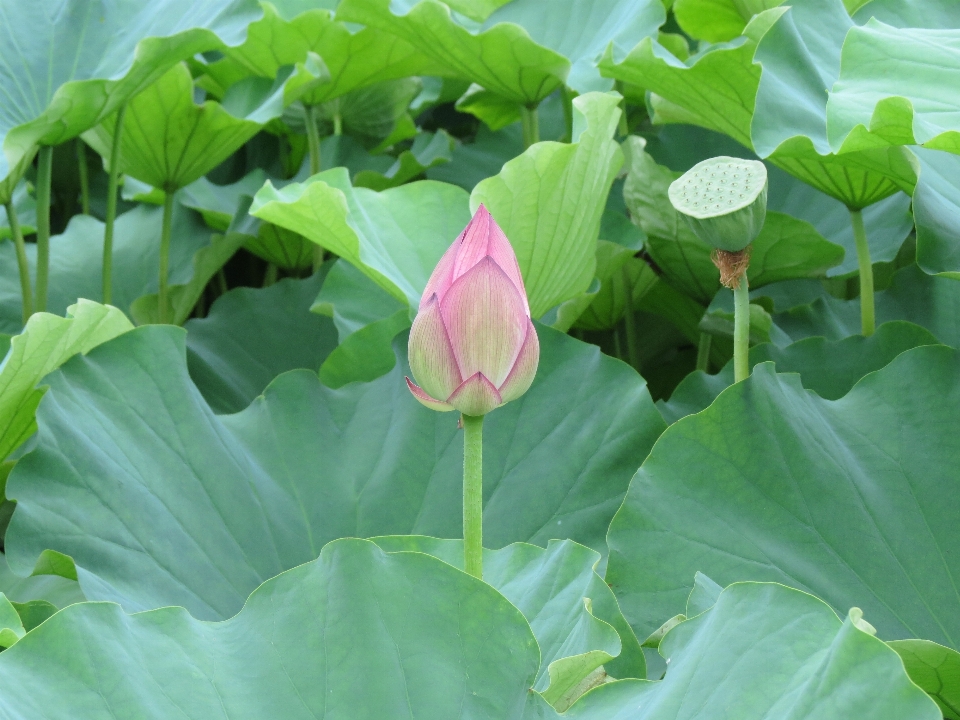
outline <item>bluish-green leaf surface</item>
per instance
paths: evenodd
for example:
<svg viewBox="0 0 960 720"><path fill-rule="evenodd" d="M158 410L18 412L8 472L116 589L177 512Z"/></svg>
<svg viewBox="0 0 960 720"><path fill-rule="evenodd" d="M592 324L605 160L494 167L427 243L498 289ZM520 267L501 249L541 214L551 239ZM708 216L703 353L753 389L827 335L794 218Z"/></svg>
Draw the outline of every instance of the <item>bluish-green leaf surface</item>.
<svg viewBox="0 0 960 720"><path fill-rule="evenodd" d="M903 321L892 321L878 326L876 333L868 337L857 334L833 342L823 337L809 337L781 348L769 342L749 348L750 367L772 360L780 373L797 372L804 387L827 399L835 400L846 394L862 377L885 366L902 352L919 346L939 344L937 339L925 328ZM669 402L658 404L668 422L674 422L682 417L699 412L709 406L720 393L735 382L732 360L718 374L710 375L702 371L695 371L684 378L670 397Z"/></svg>
<svg viewBox="0 0 960 720"><path fill-rule="evenodd" d="M960 600L956 591L957 559L949 550L957 544L956 512L960 512L951 469L960 453L953 398L960 394L960 352L936 345L906 351L884 368L862 379L845 397L830 402L802 388L796 375L774 373L772 363L754 367L752 377L724 391L707 410L671 425L638 472L607 536L611 553L607 576L638 635L644 637L667 618L680 612L694 574L699 570L721 583L749 580L774 580L812 592L838 609L861 606L883 639L923 637L954 648L960 640Z"/></svg>
<svg viewBox="0 0 960 720"><path fill-rule="evenodd" d="M236 617L215 624L196 620L182 608L170 607L130 616L111 603L82 603L58 613L0 656L0 714L9 717L38 717L91 720L125 717L254 717L374 719L405 716L439 720L454 717L521 719L539 664L538 643L520 612L494 589L439 560L420 553L385 553L371 542L349 538L328 545L318 559L268 581L254 593Z"/></svg>
<svg viewBox="0 0 960 720"><path fill-rule="evenodd" d="M91 0L64 0L53 5L9 0L0 5L0 36L7 51L0 66L0 86L8 100L0 111L0 128L4 152L0 160L0 175L3 179L0 194L5 200L33 157L37 144L57 145L93 127L124 102L151 84L175 63L202 52L242 43L248 25L263 13L253 0L218 0L196 4L187 0L166 0L146 4L133 0L105 4Z"/></svg>
<svg viewBox="0 0 960 720"><path fill-rule="evenodd" d="M810 720L846 719L864 714L872 718L939 720L938 708L907 676L900 661L892 649L871 634L872 629L855 607L842 622L825 603L807 594L772 583L738 583L723 591L712 608L672 628L660 643L660 651L669 662L665 678L659 682L626 680L602 686L585 695L565 717L581 720L689 720L700 718L758 720L777 717Z"/></svg>
<svg viewBox="0 0 960 720"><path fill-rule="evenodd" d="M129 610L181 604L201 618L223 618L235 614L250 591L269 577L316 557L324 544L339 537L410 533L455 538L461 535L462 442L454 415L434 413L417 403L406 388L401 367L374 382L329 390L309 370L283 374L242 414L216 416L187 375L183 330L144 326L71 361L44 381L51 386L38 410L38 448L20 460L7 483L7 495L19 502L6 536L7 557L15 573L30 574L42 550L51 549L74 558L81 585L89 598L118 600ZM625 365L576 340L540 326L541 360L535 385L520 399L491 414L485 425L485 544L493 549L519 540L542 544L553 538L571 538L598 550L633 473L665 426L640 377Z"/></svg>
<svg viewBox="0 0 960 720"><path fill-rule="evenodd" d="M484 551L483 579L498 590L520 610L531 625L541 651L540 669L533 687L554 704L586 677L601 667L613 677L644 677L645 666L640 646L621 613L612 592L595 572L595 567L600 560L599 554L571 541L550 542L546 549L522 543L512 544L502 549ZM463 565L463 542L418 536L390 536L372 539L376 544L388 552L411 551L429 554L462 569Z"/></svg>
<svg viewBox="0 0 960 720"><path fill-rule="evenodd" d="M51 238L50 290L47 308L51 313L61 315L81 297L98 301L102 299L102 285L103 223L93 217L80 215L73 217L63 233ZM157 291L162 209L141 205L119 216L116 221L113 269L113 304L126 312L136 299ZM173 217L169 280L171 285L189 284L195 273L195 255L211 247L211 234L198 215L175 204ZM2 243L0 247L0 328L12 333L19 332L22 325L21 294L13 243ZM29 243L26 248L31 270L35 272L37 244Z"/></svg>
<svg viewBox="0 0 960 720"><path fill-rule="evenodd" d="M309 311L323 280L322 273L303 280L285 279L265 289L236 288L217 300L206 317L187 321L187 361L191 377L215 413L236 413L248 406L275 377L289 370L301 368L317 371L336 345L336 332L330 320Z"/></svg>
<svg viewBox="0 0 960 720"><path fill-rule="evenodd" d="M914 264L896 272L889 288L875 294L877 320L881 323L897 320L905 320L926 328L941 342L952 347L960 347L960 284L952 279L926 275ZM782 307L775 307L774 322L788 340L799 340L807 337L822 336L832 340L838 340L861 333L859 299L842 300L829 295L820 285L806 286L804 290L811 293ZM759 295L777 292L777 285L759 290Z"/></svg>

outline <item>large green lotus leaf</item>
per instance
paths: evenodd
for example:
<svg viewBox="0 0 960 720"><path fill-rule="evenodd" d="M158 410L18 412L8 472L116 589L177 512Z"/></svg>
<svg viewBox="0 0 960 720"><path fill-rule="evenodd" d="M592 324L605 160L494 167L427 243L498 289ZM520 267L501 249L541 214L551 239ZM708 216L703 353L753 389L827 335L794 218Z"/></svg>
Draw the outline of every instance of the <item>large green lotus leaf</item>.
<svg viewBox="0 0 960 720"><path fill-rule="evenodd" d="M936 345L905 351L884 368L863 378L843 399L830 401L802 388L797 375L776 375L772 364L756 365L750 378L727 389L707 410L674 423L664 434L638 472L608 534L610 557L607 576L638 636L645 637L667 618L681 611L694 574L699 570L722 584L742 580L774 580L812 592L837 608L861 606L884 638L924 637L954 648L960 640L960 602L954 584L958 559L948 550L956 545L960 499L952 491L952 466L960 453L960 441L952 408L960 393L960 352Z"/></svg>
<svg viewBox="0 0 960 720"><path fill-rule="evenodd" d="M179 63L126 104L120 147L120 165L126 173L157 188L173 191L194 182L218 165L254 135L270 117L279 117L283 108L277 105L272 112L260 113L264 106L257 104L250 112L240 116L233 115L224 106L210 100L198 106L194 101L193 79L185 64ZM84 139L103 156L109 158L117 123L115 113L84 135Z"/></svg>
<svg viewBox="0 0 960 720"><path fill-rule="evenodd" d="M690 720L697 718L840 720L862 716L887 720L939 720L938 708L909 678L895 652L876 637L858 609L851 609L843 622L824 602L803 592L771 583L736 583L725 589L711 609L670 629L659 646L669 665L664 680L657 682L627 680L602 686L586 695L563 717L573 720Z"/></svg>
<svg viewBox="0 0 960 720"><path fill-rule="evenodd" d="M182 608L163 608L144 614L126 615L118 605L85 602L65 609L28 634L0 659L0 682L6 688L0 710L5 715L92 720L150 716L327 718L336 716L374 720L402 715L430 720L469 716L520 720L539 664L537 641L520 612L493 588L422 552L385 553L367 540L347 539L326 545L318 559L262 584L237 616L218 624L195 620Z"/></svg>
<svg viewBox="0 0 960 720"><path fill-rule="evenodd" d="M643 138L632 136L627 140L628 172L624 188L624 198L633 219L648 236L644 247L671 284L702 303L709 303L720 287L719 274L711 259L712 247L696 237L670 203L667 194L668 187L681 173L657 164L645 150ZM763 229L753 244L749 274L751 286L759 287L767 283L802 277L823 275L827 269L841 261L845 250L822 237L810 223L779 212L768 211Z"/></svg>
<svg viewBox="0 0 960 720"><path fill-rule="evenodd" d="M325 131L335 132L335 116L340 116L343 131L363 139L368 146L376 146L375 150L380 151L401 141L415 136L418 130L407 112L413 99L421 92L422 84L418 78L404 78L397 80L388 80L354 90L334 101L329 101L320 105L317 114ZM292 128L305 127L303 105L299 103L290 107L284 117Z"/></svg>
<svg viewBox="0 0 960 720"><path fill-rule="evenodd" d="M252 215L302 235L353 264L398 300L416 308L428 277L444 252L469 222L468 196L461 188L432 181L420 181L378 193L368 189L351 187L346 168L336 168L316 175L301 183L292 183L277 190L270 181L257 193L250 209Z"/></svg>
<svg viewBox="0 0 960 720"><path fill-rule="evenodd" d="M90 216L79 215L72 217L63 234L51 238L49 312L62 315L81 297L99 301L102 297L102 274L103 223ZM113 258L113 303L126 312L138 297L157 292L162 208L139 206L121 215L116 219ZM194 273L194 255L211 246L211 234L198 215L174 203L169 279L171 285L188 285ZM0 329L16 334L22 328L21 293L13 243L0 243ZM36 272L36 245L28 242L26 249L31 272Z"/></svg>
<svg viewBox="0 0 960 720"><path fill-rule="evenodd" d="M401 152L393 163L382 173L375 170L360 170L354 177L354 186L365 187L379 191L398 186L422 175L427 169L449 162L452 158L454 139L443 130L439 130L435 133L422 132L415 137L410 148Z"/></svg>
<svg viewBox="0 0 960 720"><path fill-rule="evenodd" d="M310 307L323 281L322 273L303 280L285 279L263 289L237 288L218 298L205 318L186 322L187 363L191 377L213 411L217 413L235 413L247 407L275 377L289 370L303 368L316 371L337 344L335 329L329 319L310 312Z"/></svg>
<svg viewBox="0 0 960 720"><path fill-rule="evenodd" d="M74 355L86 352L134 327L119 309L81 299L77 304L68 308L64 318L45 312L32 315L21 333L11 338L9 350L0 366L0 459L4 459L36 431L35 410L43 395L43 390L35 388L39 381Z"/></svg>
<svg viewBox="0 0 960 720"><path fill-rule="evenodd" d="M908 639L888 643L900 656L911 679L931 696L940 708L944 718L951 720L960 720L960 655L957 651L926 640Z"/></svg>
<svg viewBox="0 0 960 720"><path fill-rule="evenodd" d="M960 244L956 241L960 230L956 220L960 215L960 159L953 154L922 148L913 148L920 162L920 175L913 196L913 209L916 222L917 248L917 262L926 272L960 278Z"/></svg>
<svg viewBox="0 0 960 720"><path fill-rule="evenodd" d="M485 126L480 127L473 142L459 144L453 149L450 163L431 168L427 172L427 178L457 185L470 192L481 181L498 173L506 162L520 155L524 150L521 125L518 123L493 132Z"/></svg>
<svg viewBox="0 0 960 720"><path fill-rule="evenodd" d="M657 280L656 274L644 260L634 257L634 251L611 242L599 239L597 250L597 264L596 277L600 284L600 288L577 318L574 326L587 330L601 330L613 328L623 317L628 309L632 312L636 303Z"/></svg>
<svg viewBox="0 0 960 720"><path fill-rule="evenodd" d="M354 381L371 381L389 372L396 365L396 356L393 349L393 339L411 324L409 308L377 285L355 267L345 262L335 261L332 266L310 310L332 318L338 337L337 346L324 361L319 372L320 380L329 387L337 388Z"/></svg>
<svg viewBox="0 0 960 720"><path fill-rule="evenodd" d="M849 210L842 202L797 179L776 167L772 167L768 169L770 184L768 198L768 209L783 212L812 224L823 237L844 248L845 254L842 262L826 271L828 277L849 275L858 272L858 261ZM862 209L862 216L870 248L872 263L890 262L895 259L904 241L913 230L914 218L910 211L911 199L906 193L899 192Z"/></svg>
<svg viewBox="0 0 960 720"><path fill-rule="evenodd" d="M913 264L896 272L889 288L875 294L877 322L882 323L894 320L905 320L927 328L941 343L960 348L960 283L952 279L926 275ZM820 296L774 315L776 325L794 340L820 335L832 340L837 340L861 333L859 299L844 301L831 296L821 290Z"/></svg>
<svg viewBox="0 0 960 720"><path fill-rule="evenodd" d="M754 59L763 69L758 86L750 136L755 151L809 184L853 207L862 208L904 189L911 193L917 177L916 161L908 150L897 147L866 149L834 156L827 138L827 94L840 73L840 56L845 36L853 24L841 0L808 0L787 9L759 41Z"/></svg>
<svg viewBox="0 0 960 720"><path fill-rule="evenodd" d="M361 23L401 37L444 68L447 72L471 81L513 102L523 105L536 104L563 84L570 72L571 62L561 54L535 41L528 30L512 22L485 23L481 25L462 16L452 14L448 6L434 0L392 2L388 0L343 0L337 9L337 19ZM593 47L597 40L586 35L580 40L577 33L554 31L552 25L565 29L571 8L552 8L550 13L542 13L542 6L535 16L540 36L549 36L552 40L569 42L573 46ZM603 25L603 16L597 16L598 31L608 33L611 39L622 29ZM583 6L589 16L589 3L584 0L568 0L571 6Z"/></svg>
<svg viewBox="0 0 960 720"><path fill-rule="evenodd" d="M22 578L12 573L9 568L5 556L0 556L0 590L11 602L23 604L39 601L50 603L56 608L62 608L86 600L76 580L69 579L56 575L39 575Z"/></svg>
<svg viewBox="0 0 960 720"><path fill-rule="evenodd" d="M382 81L420 75L445 75L445 67L431 59L409 43L397 36L372 27L355 28L334 20L332 10L296 0L276 0L263 3L264 17L250 25L245 43L224 51L224 57L208 65L206 71L223 87L228 87L241 79L252 75L274 79L283 66L306 62L309 52L318 54L329 72L329 80L303 94L296 79L291 82L286 90L289 98L299 94L303 104L314 105L338 98L354 90Z"/></svg>
<svg viewBox="0 0 960 720"><path fill-rule="evenodd" d="M686 34L693 38L704 40L713 43L728 42L742 35L747 24L754 15L782 4L781 0L675 0L672 9L677 22Z"/></svg>
<svg viewBox="0 0 960 720"><path fill-rule="evenodd" d="M499 550L483 550L483 580L494 587L518 608L530 624L541 651L541 665L533 687L560 710L571 704L563 697L587 676L602 666L604 671L614 677L640 677L645 675L645 665L641 648L618 607L613 593L594 570L601 557L596 552L570 541L551 541L546 549L522 543L513 544ZM463 540L443 540L420 536L373 537L373 542L388 552L408 551L427 553L461 569L463 565Z"/></svg>
<svg viewBox="0 0 960 720"><path fill-rule="evenodd" d="M594 278L596 245L602 215L611 184L623 162L622 153L613 138L620 113L617 94L589 93L573 99L574 135L572 143L541 142L533 145L517 158L506 163L498 175L480 182L470 195L471 210L483 203L509 238L518 258L533 317L538 318L551 308L586 291Z"/></svg>
<svg viewBox="0 0 960 720"><path fill-rule="evenodd" d="M215 234L211 236L209 245L200 249L192 258L192 272L186 282L171 285L168 289L166 317L171 324L182 325L190 315L200 299L211 279L244 244L248 238L240 233L228 233L224 235ZM160 323L159 298L157 292L139 297L130 306L130 314L138 324Z"/></svg>
<svg viewBox="0 0 960 720"><path fill-rule="evenodd" d="M885 366L901 353L912 348L939 343L928 330L904 321L892 321L880 325L871 337L857 335L834 341L821 337L810 337L781 348L773 344L762 344L750 348L749 359L751 367L767 361L774 362L778 371L799 373L802 385L829 400L838 399L846 394L862 377ZM735 382L732 361L718 373L712 376L698 370L684 378L671 396L669 402L658 402L658 406L667 421L672 423L687 415L697 413L709 406L719 394Z"/></svg>
<svg viewBox="0 0 960 720"><path fill-rule="evenodd" d="M618 61L645 37L656 36L660 27L666 20L664 4L657 0L555 0L547 13L539 0L513 0L504 4L485 19L481 30L493 28L500 23L514 23L524 28L535 42L567 58L571 64L565 83L579 93L611 90L614 82L601 76L596 65L606 50Z"/></svg>
<svg viewBox="0 0 960 720"><path fill-rule="evenodd" d="M478 130L472 143L458 143L452 152L451 162L427 170L427 178L455 184L471 192L480 181L498 174L506 162L520 155L524 150L521 123L517 122L494 132L482 125ZM539 127L541 140L564 140L567 126L564 118L563 100L559 92L544 99L538 108Z"/></svg>
<svg viewBox="0 0 960 720"><path fill-rule="evenodd" d="M823 192L852 206L863 207L903 189L912 191L917 175L916 160L904 148L882 148L834 156L826 139L826 94L839 72L839 57L843 36L852 23L840 0L813 0L790 7L775 7L760 13L749 22L740 38L710 47L683 63L653 40L643 40L620 64L607 54L600 65L606 75L651 89L657 96L653 99L654 121L690 123L724 133Z"/></svg>
<svg viewBox="0 0 960 720"><path fill-rule="evenodd" d="M242 43L248 24L261 15L255 0L217 0L200 4L185 0L166 0L144 4L135 0L123 0L106 5L90 0L65 0L53 8L45 4L6 0L0 7L3 19L2 42L8 50L0 67L0 82L7 100L0 111L0 134L4 135L0 177L4 178L0 195L9 199L13 186L32 159L37 144L57 145L95 126L123 103L150 85L171 66L198 53Z"/></svg>
<svg viewBox="0 0 960 720"><path fill-rule="evenodd" d="M852 27L843 44L839 77L832 87L827 105L827 129L831 146L838 152L890 145L922 145L928 148L960 153L960 96L951 92L960 77L960 30L892 27L872 18L862 27Z"/></svg>
<svg viewBox="0 0 960 720"><path fill-rule="evenodd" d="M605 54L599 65L603 74L627 83L648 88L663 100L659 103L654 99L655 120L693 124L726 134L746 147L751 147L750 128L762 68L752 62L758 41L786 10L774 7L758 15L747 25L743 36L728 43L717 44L683 62L652 38L644 39L619 64L610 53ZM668 112L668 117L662 117L662 112Z"/></svg>
<svg viewBox="0 0 960 720"><path fill-rule="evenodd" d="M89 598L120 600L129 610L180 604L200 618L228 617L237 611L250 591L266 579L317 556L323 544L338 537L409 533L455 538L461 535L462 443L455 416L425 409L404 385L405 361L381 379L332 390L323 386L314 372L303 370L282 374L243 413L216 417L187 375L183 330L167 326L146 326L122 335L46 377L50 387L38 410L38 448L20 460L8 480L7 494L19 502L5 539L11 569L26 576L43 550L53 549L75 559L80 583ZM631 477L664 427L641 378L627 366L563 334L540 325L541 357L536 381L526 395L491 414L485 424L485 543L494 549L519 540L542 544L553 538L570 538L596 549L603 548L606 529Z"/></svg>
<svg viewBox="0 0 960 720"><path fill-rule="evenodd" d="M909 0L870 0L863 2L852 0L858 8L851 8L851 0L844 1L858 25L865 25L872 17L886 24L906 28L951 28L960 25L960 7L951 0L929 0L919 3Z"/></svg>
<svg viewBox="0 0 960 720"><path fill-rule="evenodd" d="M767 209L782 212L809 223L827 240L845 248L844 262L826 270L827 276L849 275L858 271L857 258L849 210L843 203L767 162L769 184ZM755 154L725 135L691 125L670 124L662 127L656 136L649 138L645 149L658 164L667 166L672 171L684 172L700 161L719 155L728 155L750 159L758 159ZM913 217L910 211L910 198L901 192L863 209L862 215L871 250L873 263L892 261L913 228Z"/></svg>
<svg viewBox="0 0 960 720"><path fill-rule="evenodd" d="M184 188L177 196L180 204L200 213L207 225L216 230L223 232L228 229L240 205L242 196L246 195L252 197L263 185L267 178L266 172L258 168L252 171L236 182L225 185L216 185L203 176Z"/></svg>

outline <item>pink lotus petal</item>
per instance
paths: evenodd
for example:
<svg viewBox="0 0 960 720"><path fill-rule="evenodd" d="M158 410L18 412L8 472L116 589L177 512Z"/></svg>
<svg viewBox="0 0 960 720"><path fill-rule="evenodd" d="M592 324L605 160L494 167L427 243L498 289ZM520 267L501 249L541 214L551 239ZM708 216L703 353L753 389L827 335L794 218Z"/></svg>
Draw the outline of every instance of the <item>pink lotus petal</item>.
<svg viewBox="0 0 960 720"><path fill-rule="evenodd" d="M529 322L522 299L514 284L492 258L486 256L466 274L455 281L440 304L440 309L459 369L461 377L467 378L481 371L497 387L505 381L523 344Z"/></svg>
<svg viewBox="0 0 960 720"><path fill-rule="evenodd" d="M523 300L527 315L529 316L529 307L522 277L517 258L512 246L503 231L482 205L478 209L477 214L485 213L490 217L488 233L487 255L491 257L512 281L516 287Z"/></svg>
<svg viewBox="0 0 960 720"><path fill-rule="evenodd" d="M419 308L421 311L434 294L441 300L455 279L453 273L461 238L463 237L463 232L461 235L446 251L431 274L421 297Z"/></svg>
<svg viewBox="0 0 960 720"><path fill-rule="evenodd" d="M488 256L488 237L491 224L495 224L485 207L481 205L476 212L458 239L458 250L453 273L454 281L469 272L479 261Z"/></svg>
<svg viewBox="0 0 960 720"><path fill-rule="evenodd" d="M461 384L448 399L448 403L465 415L478 416L486 414L502 404L501 397L495 386L482 373L478 372Z"/></svg>
<svg viewBox="0 0 960 720"><path fill-rule="evenodd" d="M425 406L433 410L442 412L451 411L455 408L448 403L434 399L426 393L419 387L415 384L407 377L405 377L406 382L409 389L416 399Z"/></svg>
<svg viewBox="0 0 960 720"><path fill-rule="evenodd" d="M526 337L512 369L506 380L500 387L499 391L503 402L509 402L521 396L528 390L536 375L539 359L539 342L537 334L532 322L528 319Z"/></svg>
<svg viewBox="0 0 960 720"><path fill-rule="evenodd" d="M517 259L512 247L502 230L482 203L458 240L460 246L453 272L453 281L463 276L485 257L491 257L512 281L522 298L528 315L529 311L524 286Z"/></svg>
<svg viewBox="0 0 960 720"><path fill-rule="evenodd" d="M418 313L412 324L408 344L408 356L410 367L414 377L428 394L437 397L446 398L461 384L462 380L450 340L441 315L440 306L437 298L434 294Z"/></svg>

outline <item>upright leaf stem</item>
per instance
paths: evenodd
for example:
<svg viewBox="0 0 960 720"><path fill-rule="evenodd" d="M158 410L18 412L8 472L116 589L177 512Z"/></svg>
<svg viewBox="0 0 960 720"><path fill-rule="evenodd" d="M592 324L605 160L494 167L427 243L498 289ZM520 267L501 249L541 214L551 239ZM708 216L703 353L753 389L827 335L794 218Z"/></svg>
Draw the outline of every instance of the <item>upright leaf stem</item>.
<svg viewBox="0 0 960 720"><path fill-rule="evenodd" d="M168 314L168 273L173 209L175 193L171 190L166 190L164 196L163 214L159 260L158 322L164 324L170 321Z"/></svg>
<svg viewBox="0 0 960 720"><path fill-rule="evenodd" d="M41 145L38 155L37 182L36 186L37 208L37 258L36 281L36 296L35 307L38 312L45 311L47 302L50 249L50 218L53 146L47 145Z"/></svg>
<svg viewBox="0 0 960 720"><path fill-rule="evenodd" d="M308 141L310 172L311 176L320 172L321 162L321 154L319 132L317 124L316 107L312 105L305 105L305 122Z"/></svg>
<svg viewBox="0 0 960 720"><path fill-rule="evenodd" d="M735 382L739 382L747 378L750 374L749 357L750 305L748 283L745 271L734 291L735 315L734 340L734 368Z"/></svg>
<svg viewBox="0 0 960 720"><path fill-rule="evenodd" d="M310 171L311 176L320 172L321 164L321 153L319 131L317 124L316 105L304 105L305 113L305 121L308 140ZM315 245L313 249L313 273L317 272L322 264L324 256L322 247Z"/></svg>
<svg viewBox="0 0 960 720"><path fill-rule="evenodd" d="M539 141L539 125L537 107L536 105L529 106L521 105L521 115L523 135L524 147L528 148Z"/></svg>
<svg viewBox="0 0 960 720"><path fill-rule="evenodd" d="M102 294L104 304L110 304L112 300L112 255L114 228L117 210L117 200L120 169L120 157L121 139L126 105L122 104L118 109L112 141L109 163L109 174L106 204L102 266Z"/></svg>
<svg viewBox="0 0 960 720"><path fill-rule="evenodd" d="M76 145L78 169L81 195L81 210L84 215L90 215L89 194L89 177L85 144L82 139L78 137L75 141Z"/></svg>
<svg viewBox="0 0 960 720"><path fill-rule="evenodd" d="M25 325L33 311L33 301L29 265L26 253L24 238L15 208L12 201L5 202L5 208L16 250L22 296L22 318Z"/></svg>
<svg viewBox="0 0 960 720"><path fill-rule="evenodd" d="M707 372L709 368L709 362L712 339L712 335L702 331L699 338L698 349L696 364L696 369L700 371Z"/></svg>
<svg viewBox="0 0 960 720"><path fill-rule="evenodd" d="M471 575L482 580L482 522L483 500L482 477L482 432L483 416L473 416L463 415L464 443L463 517L464 551L464 570Z"/></svg>
<svg viewBox="0 0 960 720"><path fill-rule="evenodd" d="M861 210L849 209L857 253L859 269L861 317L862 335L871 336L875 330L874 281L870 252Z"/></svg>
<svg viewBox="0 0 960 720"><path fill-rule="evenodd" d="M561 89L561 96L565 130L563 140L566 144L572 142L573 109L572 104L574 92L564 85Z"/></svg>
<svg viewBox="0 0 960 720"><path fill-rule="evenodd" d="M632 303L633 299L633 290L632 285L627 268L625 265L622 269L622 274L626 295L626 308L624 316L629 364L640 373L640 345L638 331L636 324L636 317Z"/></svg>

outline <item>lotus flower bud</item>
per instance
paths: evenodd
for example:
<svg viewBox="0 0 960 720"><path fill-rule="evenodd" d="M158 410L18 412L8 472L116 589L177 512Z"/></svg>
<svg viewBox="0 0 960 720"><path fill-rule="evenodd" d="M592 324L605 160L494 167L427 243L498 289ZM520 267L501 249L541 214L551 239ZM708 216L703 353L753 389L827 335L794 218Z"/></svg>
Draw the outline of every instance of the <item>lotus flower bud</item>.
<svg viewBox="0 0 960 720"><path fill-rule="evenodd" d="M534 380L539 360L539 345L516 256L506 236L482 204L468 225L443 256L427 282L409 337L409 363L417 386L407 377L407 384L414 396L425 406L438 411L457 410L466 415L480 416L524 394Z"/></svg>

